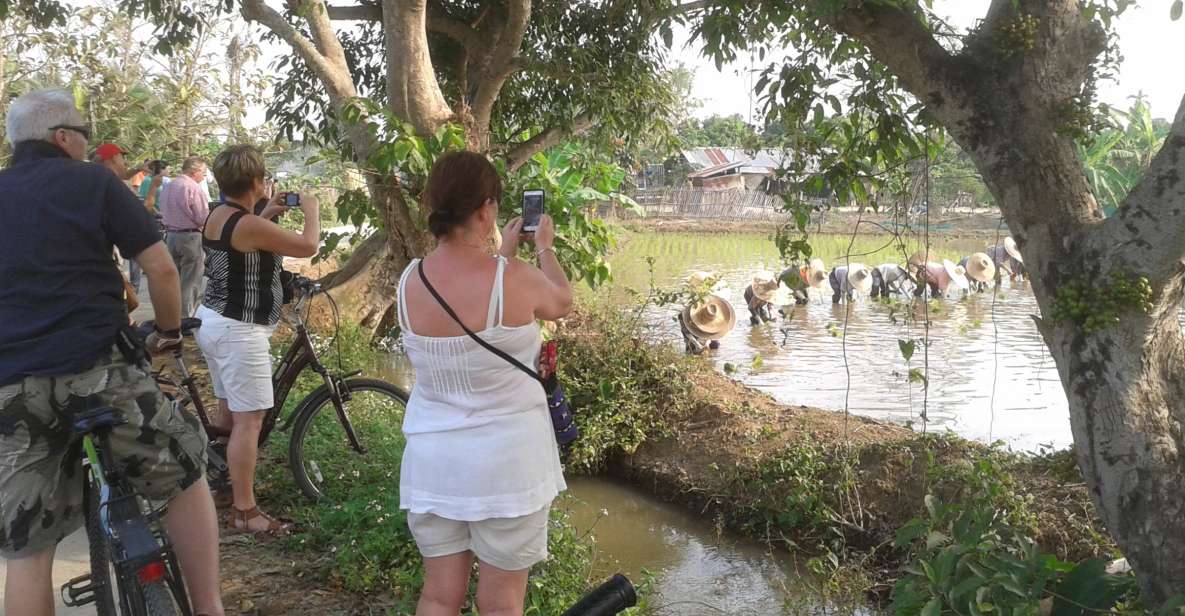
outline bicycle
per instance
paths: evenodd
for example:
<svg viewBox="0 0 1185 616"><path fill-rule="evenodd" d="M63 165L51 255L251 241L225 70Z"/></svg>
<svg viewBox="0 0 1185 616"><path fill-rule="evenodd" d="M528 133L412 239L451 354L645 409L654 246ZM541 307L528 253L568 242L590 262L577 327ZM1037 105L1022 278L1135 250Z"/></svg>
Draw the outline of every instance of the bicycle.
<svg viewBox="0 0 1185 616"><path fill-rule="evenodd" d="M320 360L307 326L309 300L320 293L329 299L336 322L340 323L336 304L320 285L298 276L293 282L294 300L290 313L294 322L294 338L273 372L274 406L266 413L259 441L261 449L279 423L280 432L291 430L287 463L298 486L306 497L314 501L340 502L348 499L351 484L387 480L398 463L400 448L397 432L408 400L408 393L389 382L370 378L357 378L363 371L341 372L339 351L339 372L333 374ZM230 430L212 423L195 381L183 358L183 350L180 345L171 353L180 381L175 381L160 372L155 373L158 383L172 389L183 407L192 406L204 427L209 441L208 451L211 488L216 489L229 486L229 474L222 439L230 437ZM288 397L299 376L307 368L320 376L323 383L297 403L286 417L282 417ZM191 337L200 324L199 319L183 319L182 337ZM390 459L377 462L366 455L375 452ZM149 332L150 322L140 326ZM384 477L371 477L380 472Z"/></svg>
<svg viewBox="0 0 1185 616"><path fill-rule="evenodd" d="M76 607L94 603L99 616L192 616L180 568L161 524L163 509L153 509L136 492L124 474L124 470L113 458L108 447L108 438L113 428L126 422L117 409L100 407L78 416L72 426L74 432L81 435L87 468L83 511L90 552L91 573L74 578L61 587L62 600L67 606Z"/></svg>

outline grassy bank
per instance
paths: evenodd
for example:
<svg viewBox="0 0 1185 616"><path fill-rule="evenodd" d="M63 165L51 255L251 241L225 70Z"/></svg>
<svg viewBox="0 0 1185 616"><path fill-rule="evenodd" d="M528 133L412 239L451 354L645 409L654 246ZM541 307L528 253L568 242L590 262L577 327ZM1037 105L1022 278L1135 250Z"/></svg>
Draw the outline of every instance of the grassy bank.
<svg viewBox="0 0 1185 616"><path fill-rule="evenodd" d="M1101 527L1069 452L1040 457L1010 453L953 436L923 435L899 426L807 407L786 407L715 372L707 362L682 356L669 346L655 346L643 340L633 323L618 311L591 311L565 323L561 331L562 373L584 434L569 468L590 472L606 471L696 511L723 526L784 548L814 554L809 567L817 574L855 579L873 599L887 599L896 585L894 612L901 614L986 613L999 606L1006 613L1032 613L1055 596L1090 588L1114 588L1114 593L1101 597L1081 595L1086 605L1102 606L1134 591L1131 577L1104 575L1101 563L1118 555ZM854 567L866 575L847 576Z"/></svg>

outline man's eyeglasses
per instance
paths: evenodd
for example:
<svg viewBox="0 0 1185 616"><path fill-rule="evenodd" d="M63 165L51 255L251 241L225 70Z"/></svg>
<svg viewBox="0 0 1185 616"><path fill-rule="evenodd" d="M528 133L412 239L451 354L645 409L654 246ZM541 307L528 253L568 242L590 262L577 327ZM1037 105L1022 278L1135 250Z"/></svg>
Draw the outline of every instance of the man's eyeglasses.
<svg viewBox="0 0 1185 616"><path fill-rule="evenodd" d="M66 125L62 124L60 125L56 125L50 128L50 130L57 130L61 129L73 131L78 133L88 140L90 139L90 129L84 126Z"/></svg>

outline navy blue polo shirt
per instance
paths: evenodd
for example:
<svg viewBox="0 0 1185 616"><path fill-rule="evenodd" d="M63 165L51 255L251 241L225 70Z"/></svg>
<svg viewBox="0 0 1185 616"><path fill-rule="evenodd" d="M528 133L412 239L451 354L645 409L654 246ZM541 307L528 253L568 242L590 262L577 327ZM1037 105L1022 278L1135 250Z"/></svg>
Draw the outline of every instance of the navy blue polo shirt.
<svg viewBox="0 0 1185 616"><path fill-rule="evenodd" d="M74 160L56 146L42 140L17 143L10 167L0 172L0 386L15 383L28 376L61 376L85 371L112 348L117 330L128 322L121 275L112 258L113 245L125 256L133 257L161 239L155 221L132 192L115 174L102 165Z"/></svg>

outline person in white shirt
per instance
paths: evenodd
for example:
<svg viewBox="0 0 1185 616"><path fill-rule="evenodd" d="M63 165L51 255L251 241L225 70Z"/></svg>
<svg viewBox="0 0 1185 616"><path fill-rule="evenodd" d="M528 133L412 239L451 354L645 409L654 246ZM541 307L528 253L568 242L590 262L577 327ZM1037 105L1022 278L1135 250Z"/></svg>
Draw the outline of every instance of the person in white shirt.
<svg viewBox="0 0 1185 616"><path fill-rule="evenodd" d="M537 319L552 320L565 316L572 307L572 292L553 248L555 235L552 220L543 215L533 236L524 235L520 218L506 225L499 254L492 256L486 248L495 228L503 188L497 171L482 154L455 151L440 158L432 167L423 199L437 247L423 259L413 260L400 279L397 298L405 349L416 374L403 425L406 442L400 473L400 507L406 510L409 528L424 559L425 579L416 612L418 616L458 615L465 600L474 558L478 561L477 608L482 615L522 614L529 569L547 556L547 532L551 501L566 488L546 396L538 380L473 339L466 330L525 366L536 367L542 341ZM523 241L532 241L538 267L516 258Z"/></svg>

